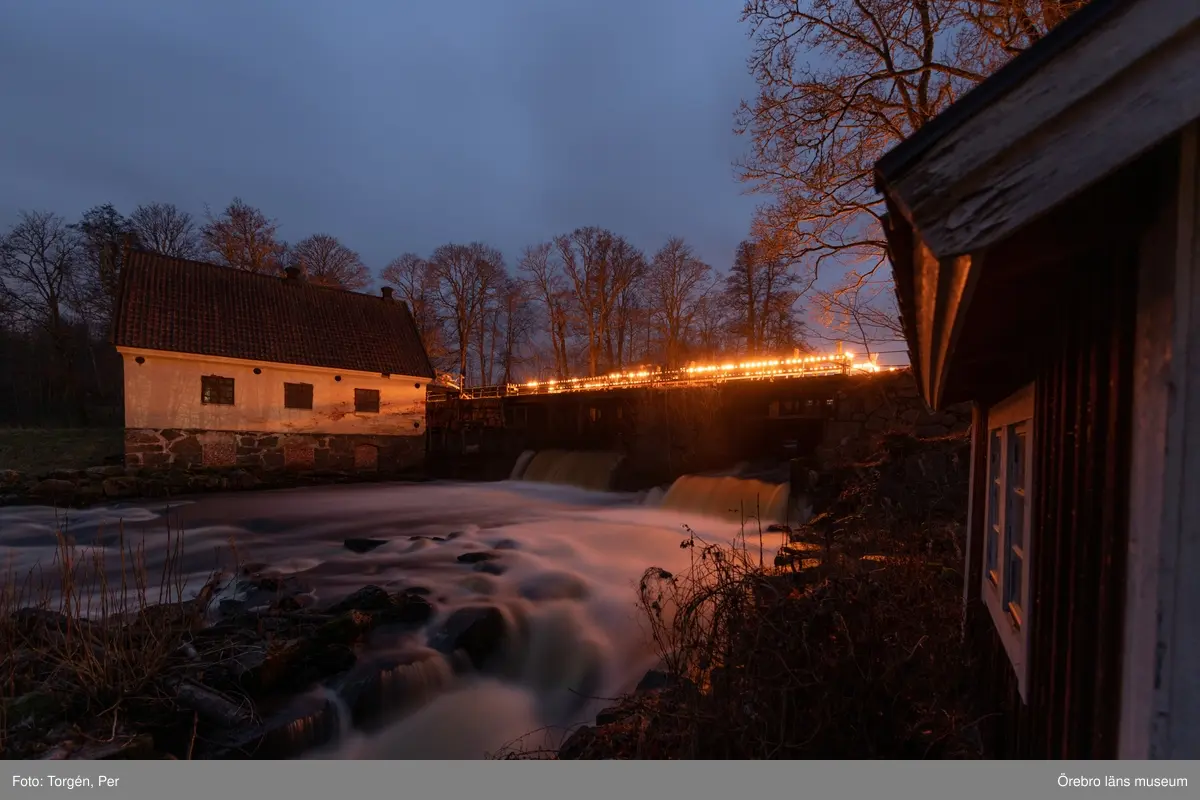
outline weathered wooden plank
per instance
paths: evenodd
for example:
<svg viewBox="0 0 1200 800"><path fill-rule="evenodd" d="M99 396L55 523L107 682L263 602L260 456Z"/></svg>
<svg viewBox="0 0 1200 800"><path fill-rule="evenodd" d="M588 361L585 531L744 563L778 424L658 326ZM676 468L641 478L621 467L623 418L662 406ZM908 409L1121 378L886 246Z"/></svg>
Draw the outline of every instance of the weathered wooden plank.
<svg viewBox="0 0 1200 800"><path fill-rule="evenodd" d="M1160 591L1159 690L1155 699L1155 728L1152 734L1151 758L1200 758L1200 672L1195 667L1200 661L1200 584L1194 579L1200 568L1200 480L1200 126L1194 124L1182 135L1175 285L1175 332L1171 365L1174 394L1167 441L1176 446L1169 451L1164 478L1163 554L1160 563Z"/></svg>
<svg viewBox="0 0 1200 800"><path fill-rule="evenodd" d="M973 252L1000 240L1114 170L1200 116L1200 0L1142 0L1057 57L1015 89L946 136L903 175L892 181L891 191L929 247L939 258Z"/></svg>

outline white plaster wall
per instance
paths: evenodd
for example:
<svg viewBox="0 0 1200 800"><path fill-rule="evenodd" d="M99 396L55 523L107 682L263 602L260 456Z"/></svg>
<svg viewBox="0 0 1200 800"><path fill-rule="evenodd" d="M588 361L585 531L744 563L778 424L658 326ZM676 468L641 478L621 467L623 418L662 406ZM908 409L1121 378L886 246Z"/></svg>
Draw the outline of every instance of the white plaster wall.
<svg viewBox="0 0 1200 800"><path fill-rule="evenodd" d="M203 360L160 353L124 352L125 422L127 428L179 428L286 433L425 435L426 378L394 375L386 378L379 375L224 359ZM212 375L235 379L235 405L201 404L201 376ZM313 384L313 409L284 408L284 382ZM354 409L355 388L380 390L380 413L357 413ZM145 362L135 363L139 355ZM262 374L253 374L257 366Z"/></svg>

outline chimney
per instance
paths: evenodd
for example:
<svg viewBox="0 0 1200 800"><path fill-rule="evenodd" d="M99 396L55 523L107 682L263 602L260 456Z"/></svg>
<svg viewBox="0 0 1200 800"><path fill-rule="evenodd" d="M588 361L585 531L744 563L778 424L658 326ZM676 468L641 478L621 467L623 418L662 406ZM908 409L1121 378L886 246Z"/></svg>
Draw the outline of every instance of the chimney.
<svg viewBox="0 0 1200 800"><path fill-rule="evenodd" d="M393 288L389 286L383 286L381 289L381 295L383 300L388 301L393 300Z"/></svg>
<svg viewBox="0 0 1200 800"><path fill-rule="evenodd" d="M285 268L285 280L294 281L298 281L300 277L300 268L293 266L289 266Z"/></svg>

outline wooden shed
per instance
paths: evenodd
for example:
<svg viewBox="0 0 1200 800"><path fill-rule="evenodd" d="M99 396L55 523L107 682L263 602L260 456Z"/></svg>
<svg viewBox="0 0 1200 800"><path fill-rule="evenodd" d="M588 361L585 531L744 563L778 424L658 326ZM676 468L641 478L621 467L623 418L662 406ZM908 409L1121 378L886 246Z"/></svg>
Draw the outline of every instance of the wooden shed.
<svg viewBox="0 0 1200 800"><path fill-rule="evenodd" d="M1200 228L1200 0L1095 0L879 161L876 181L889 206L885 223L909 354L922 394L933 409L965 401L974 405L972 478L966 582L966 641L984 661L980 686L1001 712L993 731L1000 756L1024 758L1200 758Z"/></svg>

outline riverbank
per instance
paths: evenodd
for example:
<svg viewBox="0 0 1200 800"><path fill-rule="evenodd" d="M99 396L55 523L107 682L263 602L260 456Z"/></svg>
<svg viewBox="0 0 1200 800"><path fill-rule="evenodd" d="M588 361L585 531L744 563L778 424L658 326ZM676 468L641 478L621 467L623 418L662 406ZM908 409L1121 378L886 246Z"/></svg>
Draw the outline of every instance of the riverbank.
<svg viewBox="0 0 1200 800"><path fill-rule="evenodd" d="M788 536L747 526L736 544L727 543L735 528L682 510L643 509L624 498L549 486L431 485L420 490L342 487L292 493L271 511L246 494L196 500L175 521L189 530L190 566L181 567L165 512L141 509L129 519L155 552L125 541L119 517L99 511L77 516L57 537L48 510L13 511L10 541L29 575L8 575L0 621L0 677L8 690L0 707L4 752L42 758L154 755L176 758L290 757L330 743L352 723L369 747L337 751L368 757L477 757L540 723L559 731L593 716L601 701L634 684L654 659L643 643L648 630L663 667L559 750L558 757L802 757L808 753L900 753L900 758L971 753L973 729L959 678L970 670L957 659L959 511L965 489L965 440L886 437L880 458L823 472L810 491L821 514ZM231 544L215 574L207 552ZM482 724L506 721L484 736L471 733ZM689 520L699 529L681 539L679 522ZM634 598L642 605L641 620L628 612ZM105 557L121 569L96 568Z"/></svg>
<svg viewBox="0 0 1200 800"><path fill-rule="evenodd" d="M972 695L971 666L961 645L962 546L968 446L965 437L918 438L895 434L882 439L876 458L841 465L820 479L819 514L808 524L791 530L790 546L764 554L754 528L732 546L707 542L693 536L683 543L694 553L689 571L674 574L657 568L646 571L637 597L663 663L637 689L600 713L593 724L578 728L552 756L562 759L663 759L978 758L987 755L981 714ZM500 755L507 758L546 757L546 753L524 754L518 746Z"/></svg>
<svg viewBox="0 0 1200 800"><path fill-rule="evenodd" d="M369 585L332 604L311 608L309 588L293 576L266 574L264 564L247 564L232 574L215 573L195 597L185 599L177 569L184 545L178 537L158 583L139 566L145 562L138 548L123 541L113 548L123 565L119 580L105 579L96 560L105 556L98 550L73 555L65 542L60 548L56 573L9 579L0 598L0 677L7 691L0 705L0 757L23 759L173 759L290 758L333 742L344 725L365 729L423 698L406 676L434 663L453 673L475 670L495 654L508 632L498 613L484 607L453 613L430 638L436 650L414 649L404 656L370 657L364 647L370 637L385 633L393 637L424 627L436 613L430 590L416 585L392 591ZM383 542L349 538L343 546L353 553L368 553ZM487 552L460 560L465 571L490 559Z"/></svg>
<svg viewBox="0 0 1200 800"><path fill-rule="evenodd" d="M65 508L84 508L109 502L186 497L192 495L221 492L279 489L355 483L410 482L428 480L423 470L400 472L317 470L225 468L169 469L102 465L78 469L56 469L35 474L8 469L0 471L0 507L18 505L47 505Z"/></svg>

